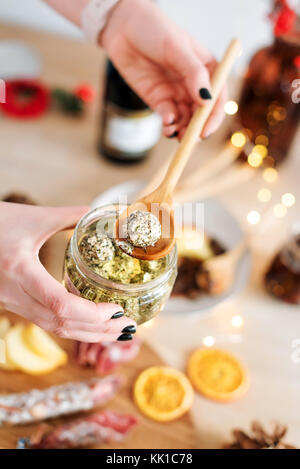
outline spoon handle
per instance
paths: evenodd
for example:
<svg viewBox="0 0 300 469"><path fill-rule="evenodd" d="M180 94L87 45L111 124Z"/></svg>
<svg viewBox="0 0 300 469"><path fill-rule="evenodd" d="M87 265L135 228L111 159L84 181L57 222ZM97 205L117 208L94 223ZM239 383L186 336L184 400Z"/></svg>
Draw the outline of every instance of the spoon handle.
<svg viewBox="0 0 300 469"><path fill-rule="evenodd" d="M165 194L165 198L169 198L172 194L179 179L188 161L194 146L202 132L203 129L213 109L227 79L235 60L241 51L241 44L239 40L233 39L229 45L222 60L217 67L213 75L211 82L212 99L205 105L198 108L195 112L191 120L183 138L169 166L166 176L157 190L158 191Z"/></svg>

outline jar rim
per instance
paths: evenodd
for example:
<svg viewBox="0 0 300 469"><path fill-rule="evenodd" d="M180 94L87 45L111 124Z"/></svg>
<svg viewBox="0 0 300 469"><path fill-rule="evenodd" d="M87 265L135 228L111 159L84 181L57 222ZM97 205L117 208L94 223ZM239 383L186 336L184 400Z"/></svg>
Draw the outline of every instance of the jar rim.
<svg viewBox="0 0 300 469"><path fill-rule="evenodd" d="M177 262L177 249L176 245L168 255L168 263L164 272L156 278L144 283L136 284L127 284L114 281L105 278L98 274L87 265L78 248L79 231L87 221L87 226L101 218L98 214L106 209L114 210L116 214L120 213L120 206L124 209L129 205L125 204L120 205L113 203L99 206L86 213L78 222L71 238L70 246L71 254L75 261L77 268L84 277L96 284L96 286L104 286L108 289L116 291L121 291L134 294L137 292L141 292L150 290L167 281L172 273L173 268Z"/></svg>

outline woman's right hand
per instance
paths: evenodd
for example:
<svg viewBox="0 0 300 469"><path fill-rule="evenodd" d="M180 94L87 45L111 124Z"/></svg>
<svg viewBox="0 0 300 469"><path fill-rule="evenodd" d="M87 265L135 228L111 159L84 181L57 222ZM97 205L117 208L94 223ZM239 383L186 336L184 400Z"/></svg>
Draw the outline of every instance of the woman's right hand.
<svg viewBox="0 0 300 469"><path fill-rule="evenodd" d="M161 115L163 122L165 136L182 138L193 114L199 106L204 106L211 97L211 85L210 78L217 65L217 61L208 50L166 16L160 8L151 1L141 0L120 0L110 14L107 24L100 36L100 43L106 50L113 63L127 82L150 107ZM206 138L219 127L224 117L224 105L226 98L225 88L216 103L202 133L202 137Z"/></svg>
<svg viewBox="0 0 300 469"><path fill-rule="evenodd" d="M65 288L48 273L41 263L38 256L41 247L54 233L73 226L88 211L89 207L68 207L58 208L42 207L0 202L0 306L25 318L46 330L54 333L61 337L86 342L116 341L122 334L125 327L130 326L136 326L135 322L125 316L121 316L122 308L118 305L110 303L104 303L96 304L67 292Z"/></svg>

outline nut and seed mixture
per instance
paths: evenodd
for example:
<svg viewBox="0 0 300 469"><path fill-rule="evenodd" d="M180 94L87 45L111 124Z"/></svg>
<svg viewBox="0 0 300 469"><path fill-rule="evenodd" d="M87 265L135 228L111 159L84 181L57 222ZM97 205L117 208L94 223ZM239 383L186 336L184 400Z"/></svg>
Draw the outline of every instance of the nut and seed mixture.
<svg viewBox="0 0 300 469"><path fill-rule="evenodd" d="M166 267L166 258L152 261L148 261L140 260L130 256L120 249L119 244L110 233L106 234L98 233L96 224L90 226L87 232L81 239L79 243L79 251L85 262L95 273L108 280L125 284L130 284L145 283L154 279L165 271ZM123 249L125 243L121 241Z"/></svg>
<svg viewBox="0 0 300 469"><path fill-rule="evenodd" d="M88 256L95 261L96 260L105 261L109 261L113 259L115 253L115 249L113 243L109 237L104 235L105 236L101 236L97 233L90 237L85 237L82 241L82 249L84 244L84 249Z"/></svg>
<svg viewBox="0 0 300 469"><path fill-rule="evenodd" d="M121 241L116 239L116 245L124 252L129 255L131 255L133 253L134 247L132 244L126 241Z"/></svg>
<svg viewBox="0 0 300 469"><path fill-rule="evenodd" d="M136 210L129 215L127 223L127 234L129 242L134 246L137 247L145 248L150 246L154 246L156 242L160 239L161 235L161 225L158 219L152 213L140 210Z"/></svg>

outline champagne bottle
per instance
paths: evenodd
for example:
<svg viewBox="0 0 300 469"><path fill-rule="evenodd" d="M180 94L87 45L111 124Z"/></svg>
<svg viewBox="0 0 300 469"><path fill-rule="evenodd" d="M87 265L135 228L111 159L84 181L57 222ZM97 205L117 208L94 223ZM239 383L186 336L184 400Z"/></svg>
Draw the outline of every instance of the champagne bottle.
<svg viewBox="0 0 300 469"><path fill-rule="evenodd" d="M161 118L148 107L127 84L110 61L108 61L106 72L106 84L104 96L102 116L102 125L100 135L99 149L100 153L111 160L123 163L136 163L143 160L158 141L161 135L161 131L162 127Z"/></svg>

